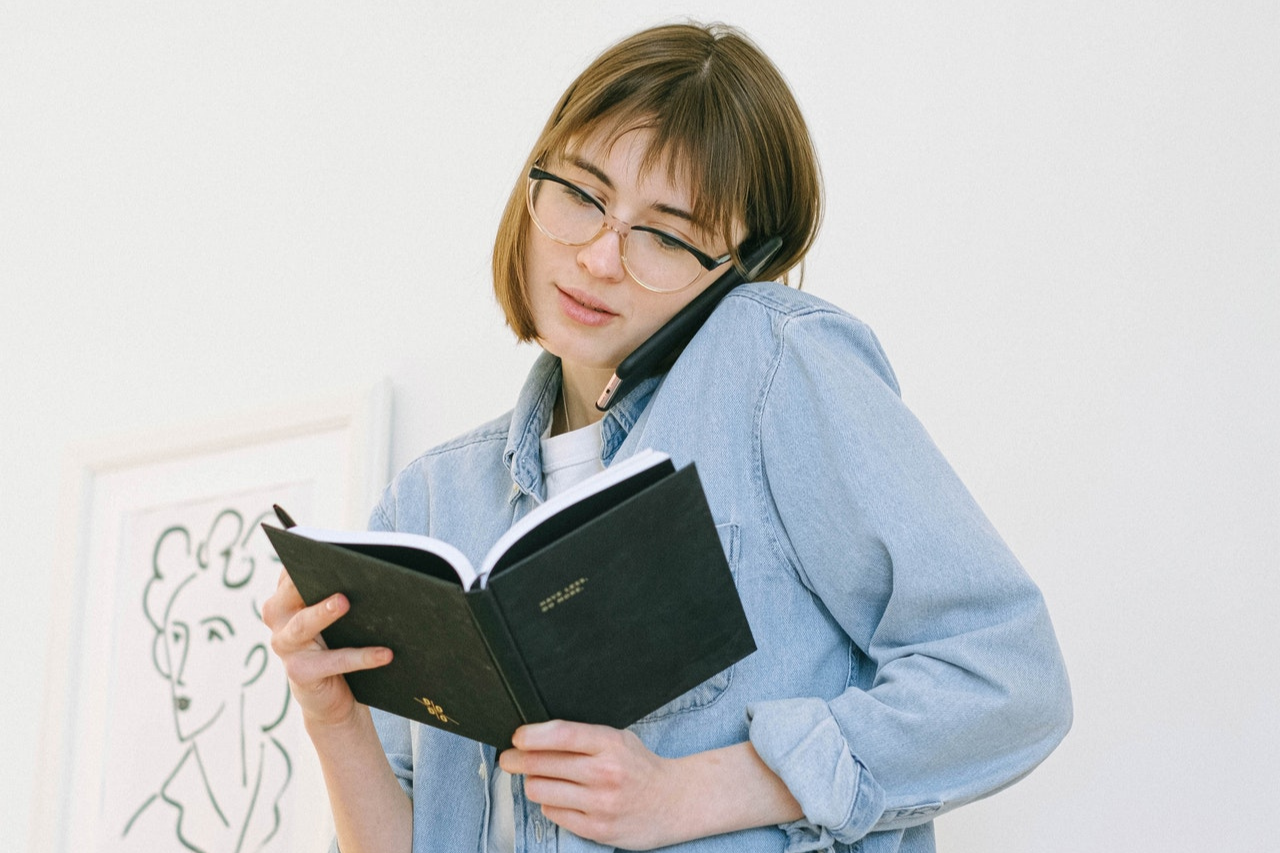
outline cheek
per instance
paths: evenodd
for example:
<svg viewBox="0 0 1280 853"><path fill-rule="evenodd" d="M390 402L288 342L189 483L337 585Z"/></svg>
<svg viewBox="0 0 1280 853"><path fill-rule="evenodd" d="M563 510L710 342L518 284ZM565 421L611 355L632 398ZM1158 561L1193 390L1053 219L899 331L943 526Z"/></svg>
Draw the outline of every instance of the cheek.
<svg viewBox="0 0 1280 853"><path fill-rule="evenodd" d="M661 327L692 301L706 286L694 286L687 290L672 294L657 293L642 289L638 285L634 287L639 292L633 303L633 316L637 321L637 325L651 333Z"/></svg>
<svg viewBox="0 0 1280 853"><path fill-rule="evenodd" d="M230 647L226 640L211 640L204 637L199 637L192 643L189 653L189 658L200 665L202 672L206 675L212 672L216 672L218 666L223 659L228 657Z"/></svg>
<svg viewBox="0 0 1280 853"><path fill-rule="evenodd" d="M526 279L532 284L536 283L551 274L557 264L563 263L562 252L567 248L551 242L534 227L530 225L531 230L526 241L525 260Z"/></svg>

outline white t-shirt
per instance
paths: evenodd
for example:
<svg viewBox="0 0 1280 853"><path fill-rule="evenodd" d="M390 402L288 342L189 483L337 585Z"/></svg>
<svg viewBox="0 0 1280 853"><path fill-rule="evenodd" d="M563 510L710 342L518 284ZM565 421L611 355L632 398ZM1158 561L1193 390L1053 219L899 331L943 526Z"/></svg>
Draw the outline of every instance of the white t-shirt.
<svg viewBox="0 0 1280 853"><path fill-rule="evenodd" d="M604 469L601 459L602 435L601 421L591 425L553 437L546 434L541 438L541 453L544 485L549 499ZM514 829L513 796L511 790L511 775L496 767L491 783L491 806L488 837L488 853L514 853Z"/></svg>

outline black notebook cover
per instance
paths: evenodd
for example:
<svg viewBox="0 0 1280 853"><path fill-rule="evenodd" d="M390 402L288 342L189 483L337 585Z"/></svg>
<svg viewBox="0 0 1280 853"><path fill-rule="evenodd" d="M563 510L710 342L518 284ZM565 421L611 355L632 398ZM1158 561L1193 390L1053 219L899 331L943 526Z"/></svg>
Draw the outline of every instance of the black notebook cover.
<svg viewBox="0 0 1280 853"><path fill-rule="evenodd" d="M539 548L512 546L526 555L508 566L500 561L486 588L463 593L447 565L423 566L438 557L419 557L416 571L364 553L265 527L305 601L311 604L341 590L351 601L351 611L323 633L329 647L386 645L396 653L389 666L346 676L358 701L504 748L519 724L557 718L625 727L751 653L756 648L694 466L661 478L612 508L592 507L593 519L573 518L572 529ZM533 531L546 537L549 524Z"/></svg>
<svg viewBox="0 0 1280 853"><path fill-rule="evenodd" d="M393 661L385 667L349 673L345 676L355 697L362 703L482 740L494 732L512 733L523 722L477 628L465 595L456 580L446 581L331 544L316 541L269 526L263 526L305 602L312 605L339 591L350 599L350 611L321 634L329 648L383 646L393 649Z"/></svg>

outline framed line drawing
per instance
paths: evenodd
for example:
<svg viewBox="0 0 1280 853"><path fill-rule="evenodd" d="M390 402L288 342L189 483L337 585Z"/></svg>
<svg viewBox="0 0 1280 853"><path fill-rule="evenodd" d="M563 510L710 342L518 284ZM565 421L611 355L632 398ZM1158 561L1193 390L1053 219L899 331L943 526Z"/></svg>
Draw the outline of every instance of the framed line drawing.
<svg viewBox="0 0 1280 853"><path fill-rule="evenodd" d="M73 449L66 470L45 693L44 726L35 792L31 850L43 853L153 851L157 853L266 853L324 849L333 831L323 781L279 661L271 652L260 606L275 588L281 565L258 525L275 522L271 504L279 503L305 523L361 529L389 474L390 386L385 381L370 389L191 429L97 443Z"/></svg>

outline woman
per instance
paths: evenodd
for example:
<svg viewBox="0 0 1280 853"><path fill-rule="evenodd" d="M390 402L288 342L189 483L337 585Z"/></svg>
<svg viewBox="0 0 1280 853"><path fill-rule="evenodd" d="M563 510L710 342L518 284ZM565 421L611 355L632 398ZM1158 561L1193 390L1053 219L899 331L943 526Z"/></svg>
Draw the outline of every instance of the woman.
<svg viewBox="0 0 1280 853"><path fill-rule="evenodd" d="M489 748L355 704L341 675L390 661L388 649L324 650L317 633L346 612L342 596L305 608L286 576L265 612L323 765L342 850L521 850L645 849L683 843L691 850L933 850L932 817L1011 783L1040 762L1064 735L1071 715L1065 673L1041 597L898 396L896 381L871 331L837 308L777 283L804 258L818 228L820 201L818 170L803 118L778 71L744 36L728 28L680 25L650 29L613 46L588 67L556 105L508 202L494 251L495 290L516 335L543 348L513 411L422 456L397 477L372 515L373 527L430 533L476 557L541 499L646 446L669 452L678 465L696 460L759 650L728 671L623 731L560 721L522 727L500 758ZM784 247L760 278L731 292L667 373L642 382L602 416L593 403L621 360L731 265L744 242L777 235Z"/></svg>

